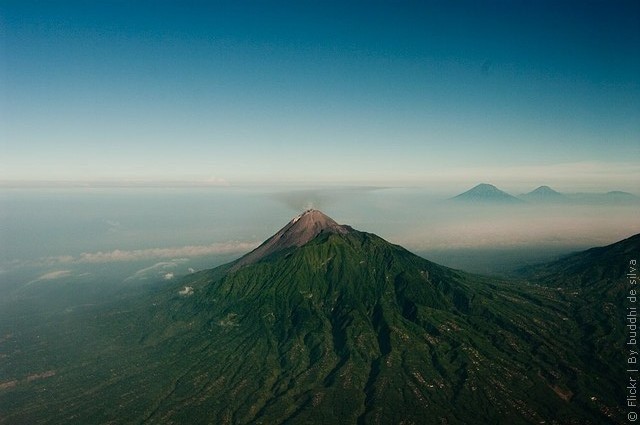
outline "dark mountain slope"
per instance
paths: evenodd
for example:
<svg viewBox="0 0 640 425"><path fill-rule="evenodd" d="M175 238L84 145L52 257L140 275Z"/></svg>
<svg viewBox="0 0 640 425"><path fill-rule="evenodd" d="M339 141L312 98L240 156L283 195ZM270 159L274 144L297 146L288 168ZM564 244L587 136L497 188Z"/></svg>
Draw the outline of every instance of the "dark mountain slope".
<svg viewBox="0 0 640 425"><path fill-rule="evenodd" d="M566 256L554 262L526 267L518 271L519 275L524 276L541 284L549 286L559 285L564 287L579 288L586 288L590 290L605 289L612 289L620 286L624 283L620 280L625 276L630 259L637 259L640 252L640 234L638 234L608 246L594 248Z"/></svg>
<svg viewBox="0 0 640 425"><path fill-rule="evenodd" d="M575 337L580 343L582 360L592 365L593 370L602 373L614 373L621 382L627 378L622 375L622 365L626 364L626 335L625 318L629 304L626 298L632 288L627 273L638 273L631 270L630 261L640 259L640 233L616 243L603 247L594 248L567 256L555 262L523 268L519 271L520 275L541 286L555 288L559 298L567 307L567 315L578 325L579 334ZM623 388L614 388L619 399L624 400Z"/></svg>

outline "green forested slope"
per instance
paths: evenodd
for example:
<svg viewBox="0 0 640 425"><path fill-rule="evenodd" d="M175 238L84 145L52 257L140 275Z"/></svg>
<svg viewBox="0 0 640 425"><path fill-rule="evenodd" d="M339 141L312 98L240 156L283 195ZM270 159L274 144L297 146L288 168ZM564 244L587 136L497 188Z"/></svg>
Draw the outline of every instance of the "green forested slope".
<svg viewBox="0 0 640 425"><path fill-rule="evenodd" d="M510 424L557 423L594 424L623 423L621 376L615 347L623 330L614 331L615 317L602 323L600 308L616 301L607 284L613 275L593 283L575 277L577 269L558 264L524 272L530 281L506 281L464 273L433 264L371 234L351 231L343 235L325 231L301 247L291 247L239 268L234 263L198 273L155 293L75 313L72 319L51 318L53 326L40 326L37 336L44 335L47 346L29 345L22 353L32 359L41 352L40 370L55 370L55 377L27 380L33 361L26 367L12 350L2 374L18 383L0 390L0 423L131 423L394 424ZM597 254L584 260L599 268ZM188 296L179 293L185 286L193 289ZM598 253L609 262L607 249Z"/></svg>

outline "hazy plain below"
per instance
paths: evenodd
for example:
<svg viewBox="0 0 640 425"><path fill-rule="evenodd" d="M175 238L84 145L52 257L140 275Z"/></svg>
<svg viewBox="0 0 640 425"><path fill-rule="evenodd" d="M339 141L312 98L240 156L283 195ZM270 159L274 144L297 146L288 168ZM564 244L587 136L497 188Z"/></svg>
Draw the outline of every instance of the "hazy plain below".
<svg viewBox="0 0 640 425"><path fill-rule="evenodd" d="M106 289L147 285L173 280L199 269L210 268L238 257L252 249L275 232L306 207L318 208L339 222L380 236L438 263L475 272L504 273L523 265L549 260L566 253L590 247L608 244L640 232L637 202L617 203L577 202L561 204L484 205L462 204L447 200L452 195L417 188L389 188L210 187L206 188L98 188L0 189L0 288L3 293L23 297L67 284L72 293L96 294Z"/></svg>

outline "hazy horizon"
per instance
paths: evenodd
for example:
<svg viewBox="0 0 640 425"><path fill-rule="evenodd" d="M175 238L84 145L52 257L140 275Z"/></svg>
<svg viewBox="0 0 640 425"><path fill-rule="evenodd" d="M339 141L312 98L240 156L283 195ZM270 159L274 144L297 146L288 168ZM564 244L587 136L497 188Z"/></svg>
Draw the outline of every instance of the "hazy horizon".
<svg viewBox="0 0 640 425"><path fill-rule="evenodd" d="M100 282L114 285L124 282L172 280L195 270L210 268L239 257L257 246L305 208L320 209L339 222L375 234L431 260L453 267L488 273L502 272L535 262L547 261L559 255L596 246L606 245L640 232L640 225L637 220L638 201L619 204L593 203L498 205L461 204L451 201L440 193L418 188L298 188L269 187L255 188L218 187L214 188L146 188L0 189L0 219L2 223L0 253L0 284L12 288L59 282Z"/></svg>

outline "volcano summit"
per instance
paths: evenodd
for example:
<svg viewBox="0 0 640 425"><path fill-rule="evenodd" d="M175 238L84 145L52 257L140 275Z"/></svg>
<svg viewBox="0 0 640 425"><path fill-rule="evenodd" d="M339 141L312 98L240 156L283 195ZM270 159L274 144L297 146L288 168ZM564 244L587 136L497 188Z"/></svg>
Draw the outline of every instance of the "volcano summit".
<svg viewBox="0 0 640 425"><path fill-rule="evenodd" d="M235 265L236 268L248 264L254 263L272 254L287 248L303 246L321 233L328 233L345 234L353 230L348 226L341 226L332 219L320 211L313 209L308 209L290 221L288 224L253 251L241 258Z"/></svg>

